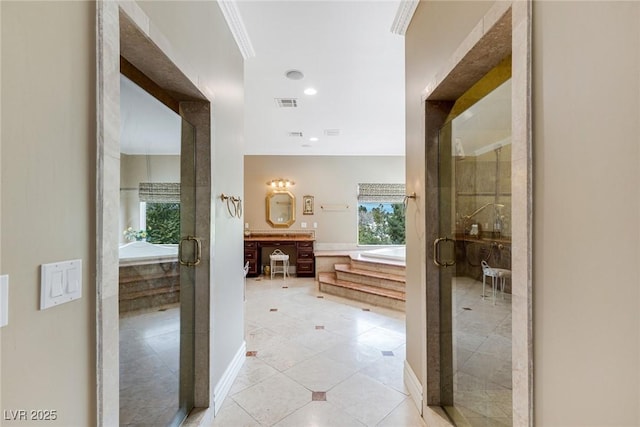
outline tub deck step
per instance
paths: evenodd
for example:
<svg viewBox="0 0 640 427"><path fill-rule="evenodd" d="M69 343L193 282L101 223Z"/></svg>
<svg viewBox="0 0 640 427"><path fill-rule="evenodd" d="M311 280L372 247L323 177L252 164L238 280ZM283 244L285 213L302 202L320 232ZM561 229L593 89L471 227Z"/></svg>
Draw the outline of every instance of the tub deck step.
<svg viewBox="0 0 640 427"><path fill-rule="evenodd" d="M335 295L344 297L379 306L400 310L404 310L405 304L405 292L397 290L382 288L374 285L370 285L343 280L338 279L336 273L319 273L319 285L320 291Z"/></svg>
<svg viewBox="0 0 640 427"><path fill-rule="evenodd" d="M389 260L368 258L359 254L350 256L350 261L353 267L358 269L382 272L401 276L405 276L406 267L404 263Z"/></svg>
<svg viewBox="0 0 640 427"><path fill-rule="evenodd" d="M395 290L404 292L405 288L406 277L402 275L376 270L362 269L352 264L335 264L334 269L338 279L387 289Z"/></svg>

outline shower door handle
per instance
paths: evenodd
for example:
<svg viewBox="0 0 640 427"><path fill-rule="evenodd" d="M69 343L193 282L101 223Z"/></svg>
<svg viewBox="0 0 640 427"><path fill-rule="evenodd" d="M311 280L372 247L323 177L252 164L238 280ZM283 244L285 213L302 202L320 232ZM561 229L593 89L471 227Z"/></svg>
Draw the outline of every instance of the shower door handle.
<svg viewBox="0 0 640 427"><path fill-rule="evenodd" d="M440 244L444 242L456 242L453 238L445 237L443 238L438 238L434 240L433 245L433 261L435 265L446 268L455 265L455 258L448 262L442 262L440 259Z"/></svg>
<svg viewBox="0 0 640 427"><path fill-rule="evenodd" d="M180 265L191 267L196 266L201 262L201 241L199 238L192 236L186 236L180 240L179 246L178 257ZM193 241L195 245L195 257L194 261L188 261L183 259L183 244L189 241Z"/></svg>

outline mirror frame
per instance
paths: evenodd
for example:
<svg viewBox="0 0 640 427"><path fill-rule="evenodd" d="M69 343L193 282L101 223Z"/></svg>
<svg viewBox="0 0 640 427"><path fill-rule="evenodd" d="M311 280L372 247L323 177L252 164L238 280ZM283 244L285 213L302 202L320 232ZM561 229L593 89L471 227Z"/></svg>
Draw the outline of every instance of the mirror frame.
<svg viewBox="0 0 640 427"><path fill-rule="evenodd" d="M266 196L266 222L270 224L273 228L287 228L291 226L295 221L295 196L289 191L274 191L270 193ZM277 195L284 195L288 195L291 201L291 216L288 221L284 222L274 222L271 218L271 207L270 205L271 199Z"/></svg>

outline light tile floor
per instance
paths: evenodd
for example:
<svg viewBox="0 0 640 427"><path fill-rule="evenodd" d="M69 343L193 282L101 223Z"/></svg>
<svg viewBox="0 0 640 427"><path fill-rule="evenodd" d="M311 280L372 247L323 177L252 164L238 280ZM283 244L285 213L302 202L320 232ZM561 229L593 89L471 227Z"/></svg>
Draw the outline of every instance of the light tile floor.
<svg viewBox="0 0 640 427"><path fill-rule="evenodd" d="M179 333L179 308L175 307L160 311L128 314L120 317L120 425L128 427L155 427L168 425L174 417L178 408Z"/></svg>
<svg viewBox="0 0 640 427"><path fill-rule="evenodd" d="M512 399L511 306L511 295L505 293L504 298L498 293L495 306L492 301L490 286L486 292L486 299L482 300L482 286L480 282L464 277L457 277L453 284L453 305L455 309L453 317L455 370L454 379L454 400L456 407L463 415L471 426L499 427L512 425Z"/></svg>
<svg viewBox="0 0 640 427"><path fill-rule="evenodd" d="M368 305L320 293L314 279L290 278L285 281L279 278L273 280L265 279L247 279L246 324L247 351L257 353L248 357L213 424L214 427L265 426L316 426L339 427L362 426L425 426L403 383L403 372L405 356L405 313Z"/></svg>
<svg viewBox="0 0 640 427"><path fill-rule="evenodd" d="M403 383L403 365L405 357L405 326L404 313L355 302L338 297L319 293L314 279L290 278L285 281L278 279L247 279L247 300L245 304L247 351L256 355L248 356L221 409L213 423L213 427L266 426L323 426L334 427L371 426L418 427L424 424ZM482 300L480 283L471 279L457 278L454 284L454 316L456 372L453 380L456 406L472 426L511 426L511 307L509 294L494 305L490 299ZM179 309L173 309L123 317L120 322L121 391L121 426L166 426L177 410Z"/></svg>

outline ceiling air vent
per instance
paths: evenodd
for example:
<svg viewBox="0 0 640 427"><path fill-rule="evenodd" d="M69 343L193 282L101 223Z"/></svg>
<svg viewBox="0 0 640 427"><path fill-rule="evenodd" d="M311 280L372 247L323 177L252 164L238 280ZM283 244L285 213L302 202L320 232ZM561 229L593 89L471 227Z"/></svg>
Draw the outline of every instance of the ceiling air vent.
<svg viewBox="0 0 640 427"><path fill-rule="evenodd" d="M327 136L339 136L340 134L340 129L325 129L324 131L324 135Z"/></svg>
<svg viewBox="0 0 640 427"><path fill-rule="evenodd" d="M288 135L290 137L297 137L302 138L303 136L303 132L297 131L293 131L295 132L289 132Z"/></svg>
<svg viewBox="0 0 640 427"><path fill-rule="evenodd" d="M296 108L298 107L297 103L297 99L293 98L275 98L278 107L283 108Z"/></svg>

